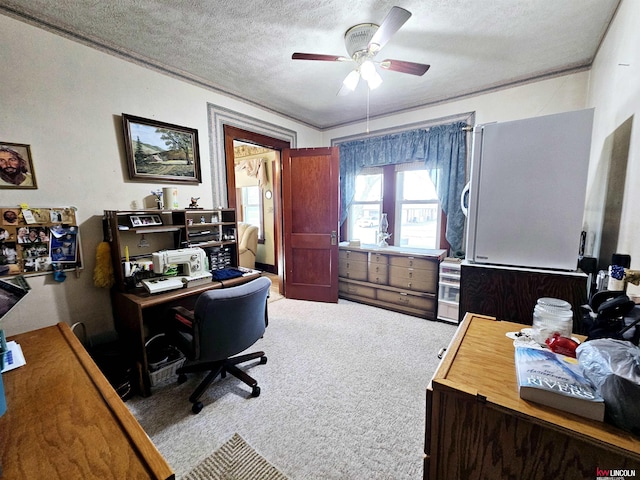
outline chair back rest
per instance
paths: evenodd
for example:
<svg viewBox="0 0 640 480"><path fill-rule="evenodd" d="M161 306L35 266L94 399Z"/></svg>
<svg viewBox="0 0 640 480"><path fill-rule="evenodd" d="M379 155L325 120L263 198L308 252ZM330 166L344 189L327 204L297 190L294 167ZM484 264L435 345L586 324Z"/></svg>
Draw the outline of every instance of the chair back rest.
<svg viewBox="0 0 640 480"><path fill-rule="evenodd" d="M243 351L251 346L264 334L266 326L267 300L271 282L267 277L260 277L252 281L238 286L208 291L201 294L196 302L194 310L194 333L195 351L199 352L198 361L216 361L226 359Z"/></svg>

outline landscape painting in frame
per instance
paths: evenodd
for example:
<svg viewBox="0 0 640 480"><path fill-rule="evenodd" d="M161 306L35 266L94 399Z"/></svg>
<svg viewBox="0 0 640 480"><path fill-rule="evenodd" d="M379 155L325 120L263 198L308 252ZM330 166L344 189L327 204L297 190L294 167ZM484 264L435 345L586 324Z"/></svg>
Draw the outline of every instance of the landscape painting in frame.
<svg viewBox="0 0 640 480"><path fill-rule="evenodd" d="M170 182L195 184L201 182L201 176L197 130L189 128L134 116L122 114L125 142L125 149L127 157L130 179L157 182Z"/></svg>

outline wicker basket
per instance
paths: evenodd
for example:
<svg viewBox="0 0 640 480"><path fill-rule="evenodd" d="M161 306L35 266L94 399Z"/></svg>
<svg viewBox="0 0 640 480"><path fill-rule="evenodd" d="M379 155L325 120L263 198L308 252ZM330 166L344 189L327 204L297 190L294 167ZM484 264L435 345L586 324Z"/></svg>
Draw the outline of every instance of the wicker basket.
<svg viewBox="0 0 640 480"><path fill-rule="evenodd" d="M151 386L156 386L165 381L176 375L176 371L185 363L186 358L184 357L168 362L163 366L154 371L149 372Z"/></svg>
<svg viewBox="0 0 640 480"><path fill-rule="evenodd" d="M176 375L176 371L185 363L186 359L184 355L175 346L166 344L162 348L163 355L167 357L155 363L150 363L149 368L149 374L151 386L156 386ZM149 355L149 346L155 341L164 340L165 334L158 334L148 340L145 344L145 348L147 348L147 352Z"/></svg>

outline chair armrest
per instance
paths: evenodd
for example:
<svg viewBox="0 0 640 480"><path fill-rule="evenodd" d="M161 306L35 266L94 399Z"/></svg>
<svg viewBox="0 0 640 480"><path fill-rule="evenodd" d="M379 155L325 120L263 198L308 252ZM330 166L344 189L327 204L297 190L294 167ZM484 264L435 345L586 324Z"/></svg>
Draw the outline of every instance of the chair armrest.
<svg viewBox="0 0 640 480"><path fill-rule="evenodd" d="M173 313L176 320L188 327L192 327L194 320L194 312L185 308L181 306L175 306L170 309Z"/></svg>

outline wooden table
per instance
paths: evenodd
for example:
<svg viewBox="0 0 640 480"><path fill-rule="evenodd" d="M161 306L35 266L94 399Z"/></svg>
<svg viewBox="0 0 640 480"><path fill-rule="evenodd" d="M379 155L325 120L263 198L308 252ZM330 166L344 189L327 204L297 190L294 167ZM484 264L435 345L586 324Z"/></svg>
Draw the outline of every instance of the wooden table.
<svg viewBox="0 0 640 480"><path fill-rule="evenodd" d="M27 364L3 374L8 411L0 419L0 462L2 469L2 479L12 480L17 479L174 479L174 473L144 431L94 363L66 323L18 335L10 339L21 345Z"/></svg>
<svg viewBox="0 0 640 480"><path fill-rule="evenodd" d="M127 350L131 355L137 371L137 383L133 385L137 392L144 396L151 395L151 388L145 344L145 339L158 332L153 329L163 331L163 322L170 307L181 306L192 309L200 294L211 289L217 289L230 287L246 283L261 276L261 272L257 272L244 276L222 281L214 281L198 286L183 288L155 294L150 294L140 287L131 292L125 292L113 291L112 296L112 304L115 327Z"/></svg>
<svg viewBox="0 0 640 480"><path fill-rule="evenodd" d="M525 325L510 322L498 321L491 317L467 314L461 324L427 390L424 479L470 480L514 478L547 480L552 479L574 480L596 479L596 469L634 469L640 475L640 440L628 433L609 425L520 399L516 383L513 341L504 335L508 332L521 330Z"/></svg>

